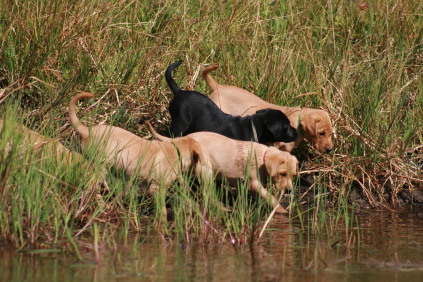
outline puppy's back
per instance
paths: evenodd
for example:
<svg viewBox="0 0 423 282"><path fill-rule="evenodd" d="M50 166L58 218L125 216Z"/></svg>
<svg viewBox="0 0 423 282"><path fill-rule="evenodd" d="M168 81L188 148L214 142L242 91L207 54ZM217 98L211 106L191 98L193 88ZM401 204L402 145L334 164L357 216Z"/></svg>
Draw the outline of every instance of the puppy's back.
<svg viewBox="0 0 423 282"><path fill-rule="evenodd" d="M256 161L260 165L262 162L263 156L268 147L264 145L255 142L235 140L213 132L198 132L187 135L200 143L204 157L210 161L215 171L223 174L228 178L238 178L244 175L246 167L250 161L253 165Z"/></svg>

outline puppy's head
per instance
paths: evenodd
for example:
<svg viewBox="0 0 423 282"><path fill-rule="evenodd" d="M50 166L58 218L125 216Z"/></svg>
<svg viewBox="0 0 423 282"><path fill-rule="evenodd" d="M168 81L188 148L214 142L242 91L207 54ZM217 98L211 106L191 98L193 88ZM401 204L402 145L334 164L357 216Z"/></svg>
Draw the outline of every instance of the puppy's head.
<svg viewBox="0 0 423 282"><path fill-rule="evenodd" d="M266 170L272 181L276 186L279 190L288 189L292 189L292 178L298 174L298 161L296 157L287 152L281 151L273 147L269 147L266 152L264 159L264 163Z"/></svg>
<svg viewBox="0 0 423 282"><path fill-rule="evenodd" d="M296 128L292 127L289 120L285 114L278 110L272 109L264 109L256 112L256 113L263 117L265 129L272 135L274 139L270 142L278 141L283 142L294 142L298 135Z"/></svg>
<svg viewBox="0 0 423 282"><path fill-rule="evenodd" d="M322 110L312 109L302 109L301 112L301 116L300 120L301 126L305 139L309 142L319 151L323 153L329 153L333 148L332 137L332 133L333 129L331 123L328 113Z"/></svg>
<svg viewBox="0 0 423 282"><path fill-rule="evenodd" d="M177 138L172 141L178 151L179 156L181 160L181 166L182 164L181 171L187 171L191 169L198 164L205 164L205 160L202 152L200 144L191 137L180 137L182 138Z"/></svg>

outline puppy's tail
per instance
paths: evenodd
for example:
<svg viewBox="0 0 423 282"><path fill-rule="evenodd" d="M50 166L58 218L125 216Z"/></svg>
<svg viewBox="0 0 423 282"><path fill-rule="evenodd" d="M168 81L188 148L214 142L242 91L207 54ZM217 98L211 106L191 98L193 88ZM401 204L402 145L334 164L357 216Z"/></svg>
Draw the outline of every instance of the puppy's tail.
<svg viewBox="0 0 423 282"><path fill-rule="evenodd" d="M177 61L172 64L166 69L165 76L166 81L169 87L174 94L178 92L180 89L180 88L173 79L171 74L173 70L177 67L182 64L182 60L178 60L180 61Z"/></svg>
<svg viewBox="0 0 423 282"><path fill-rule="evenodd" d="M157 140L162 141L171 141L172 139L168 137L166 137L157 133L150 123L147 120L146 123L147 127L150 132Z"/></svg>
<svg viewBox="0 0 423 282"><path fill-rule="evenodd" d="M210 89L212 91L218 90L217 89L219 85L211 76L209 73L209 72L213 71L218 68L218 65L212 65L212 66L205 68L202 73L203 78Z"/></svg>
<svg viewBox="0 0 423 282"><path fill-rule="evenodd" d="M90 98L95 96L91 93L86 92L82 92L72 98L70 102L68 111L72 124L80 135L81 135L83 139L84 139L88 138L89 134L89 132L88 128L81 123L76 115L76 103L80 100L87 98Z"/></svg>

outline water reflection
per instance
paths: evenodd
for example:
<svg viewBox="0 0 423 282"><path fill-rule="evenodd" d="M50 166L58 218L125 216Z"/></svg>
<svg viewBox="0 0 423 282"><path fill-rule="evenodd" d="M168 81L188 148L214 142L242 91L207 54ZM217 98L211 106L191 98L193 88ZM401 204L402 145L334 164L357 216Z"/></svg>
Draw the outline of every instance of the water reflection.
<svg viewBox="0 0 423 282"><path fill-rule="evenodd" d="M32 253L11 251L5 246L0 247L0 281L109 281L113 280L136 281L168 281L172 280L217 281L270 281L291 280L311 281L318 280L362 280L367 281L378 279L420 281L423 274L423 212L415 211L392 213L375 211L358 215L360 228L347 231L340 226L323 236L314 236L300 223L288 223L282 219L274 220L265 236L260 239L259 243L240 247L228 245L208 245L192 243L188 246L182 243L167 244L153 236L134 236L127 244L105 247L100 255L100 264L96 265L93 258L82 264L75 257L52 250L45 253ZM83 257L90 258L88 250Z"/></svg>

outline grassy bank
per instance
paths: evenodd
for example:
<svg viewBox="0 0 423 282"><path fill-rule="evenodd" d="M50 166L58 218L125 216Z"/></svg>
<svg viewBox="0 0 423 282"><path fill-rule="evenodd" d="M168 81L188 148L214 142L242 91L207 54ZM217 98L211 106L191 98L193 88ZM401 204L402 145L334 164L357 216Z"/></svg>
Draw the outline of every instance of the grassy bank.
<svg viewBox="0 0 423 282"><path fill-rule="evenodd" d="M91 91L97 95L95 100L82 104L79 116L88 124L104 122L124 128L141 136L147 135L143 121L149 120L157 127L165 127L170 120L166 109L172 96L163 79L164 68L179 58L185 61L176 78L182 87L207 93L208 89L199 75L203 64L213 63L221 66L213 75L220 83L242 87L273 103L284 105L322 108L330 112L336 130L334 154L322 156L306 145L295 152L303 160L301 186L309 188L309 199L319 213L320 199L333 201L342 210L346 200L356 204L358 200L370 206L391 208L423 204L422 187L423 102L422 67L422 4L418 1L368 1L366 6L356 1L220 1L67 1L35 1L13 2L0 0L0 105L3 116L13 115L8 109L17 102L16 116L26 125L49 137L59 137L68 148L79 151L79 140L70 126L66 111L70 97L78 90ZM38 239L64 240L71 245L77 244L74 240L85 231L95 232L94 223L101 223L101 234L119 226L126 226L128 230L141 230L151 219L153 204L146 199L134 179L129 180L109 169L106 178L110 189L102 192L104 205L96 200L94 186L101 185L96 177L85 171L65 172L55 164L45 164L37 168L30 159L23 167L19 156L13 155L6 161L13 166L2 168L0 221L1 233L19 246ZM239 216L237 212L227 213L220 211L213 199L221 199L224 195L202 196L199 202L195 193L174 187L169 201L175 209L175 224L182 235L204 230L219 237L235 237L246 240L262 220L271 211L261 208L263 203L249 204L249 197L240 197ZM298 189L291 195L290 204L294 207L304 204L306 191ZM103 166L96 158L90 157L95 166ZM200 206L210 199L207 210Z"/></svg>

